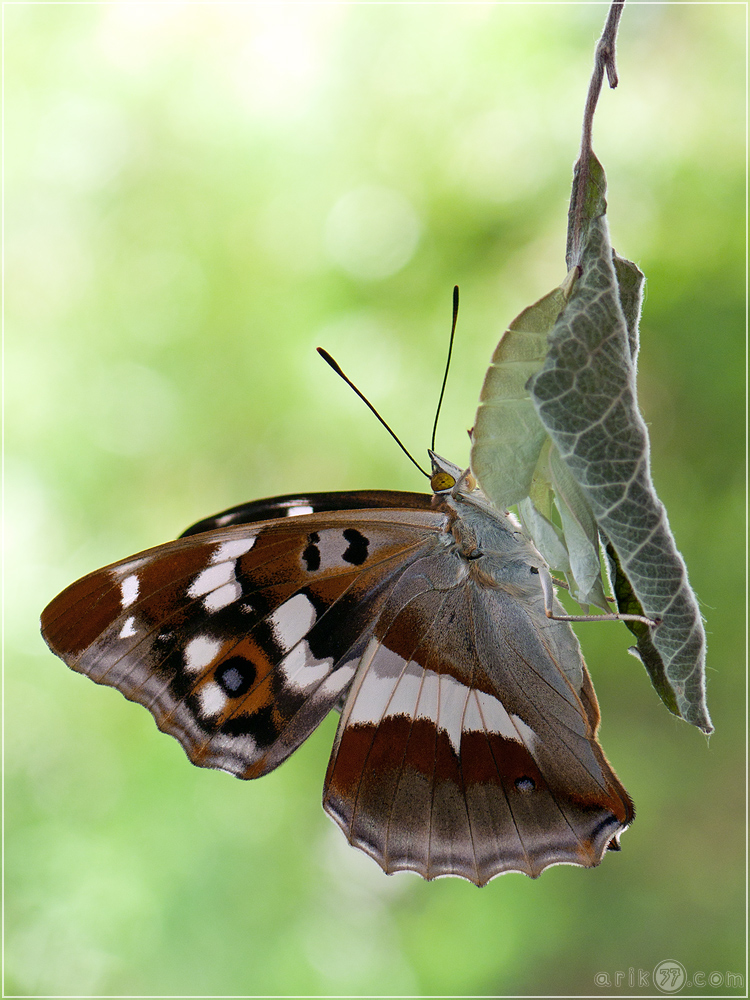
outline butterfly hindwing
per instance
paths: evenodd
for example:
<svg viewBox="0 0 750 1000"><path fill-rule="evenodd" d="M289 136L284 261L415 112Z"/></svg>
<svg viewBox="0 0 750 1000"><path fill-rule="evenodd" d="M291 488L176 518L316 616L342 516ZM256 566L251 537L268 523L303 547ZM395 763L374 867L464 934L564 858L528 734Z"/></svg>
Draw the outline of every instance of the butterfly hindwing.
<svg viewBox="0 0 750 1000"><path fill-rule="evenodd" d="M324 805L353 844L375 858L386 871L413 869L427 878L456 873L481 885L502 871L520 871L534 877L552 863L594 865L633 817L632 804L595 741L599 710L575 639L567 624L544 620L540 629L511 596L495 585L491 602L479 587L455 585L456 561L446 554L411 564L394 590L371 639L344 709L327 774Z"/></svg>
<svg viewBox="0 0 750 1000"><path fill-rule="evenodd" d="M42 630L47 643L69 666L150 709L159 727L177 738L195 764L223 769L244 778L257 777L278 765L311 733L348 688L380 606L403 569L434 537L444 519L438 514L417 511L397 522L390 513L367 510L310 515L222 529L171 542L90 574L61 593L42 613Z"/></svg>

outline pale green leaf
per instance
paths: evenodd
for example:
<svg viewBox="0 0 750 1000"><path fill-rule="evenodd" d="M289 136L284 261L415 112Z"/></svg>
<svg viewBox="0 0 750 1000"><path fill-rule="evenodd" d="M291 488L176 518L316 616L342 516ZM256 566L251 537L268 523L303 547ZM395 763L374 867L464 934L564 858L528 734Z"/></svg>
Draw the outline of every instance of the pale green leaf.
<svg viewBox="0 0 750 1000"><path fill-rule="evenodd" d="M541 513L532 499L526 498L517 505L520 519L526 533L533 541L535 545L550 567L568 577L571 571L568 551L560 529L552 522L550 518Z"/></svg>
<svg viewBox="0 0 750 1000"><path fill-rule="evenodd" d="M497 346L483 384L472 436L471 468L486 495L501 509L517 503L523 526L552 569L565 574L572 595L580 604L606 607L601 578L599 538L596 522L584 497L565 465L561 463L539 418L527 386L530 377L542 368L548 349L548 337L575 284L579 269L573 268L560 286L526 309L512 322ZM553 521L552 507L553 497L562 523L560 528Z"/></svg>
<svg viewBox="0 0 750 1000"><path fill-rule="evenodd" d="M472 434L471 467L486 494L500 510L525 499L530 493L532 479L547 433L538 416L526 386L531 376L540 370L548 351L548 336L569 296L578 274L574 269L561 285L519 314L502 336L494 353L483 384Z"/></svg>
<svg viewBox="0 0 750 1000"><path fill-rule="evenodd" d="M533 476L529 497L518 504L519 515L525 530L552 569L565 575L571 595L584 607L592 604L609 611L602 586L599 535L595 519L581 490L560 458L552 442L546 438ZM560 526L555 521L555 509Z"/></svg>
<svg viewBox="0 0 750 1000"><path fill-rule="evenodd" d="M602 584L599 535L597 523L580 487L559 455L554 445L550 450L549 465L551 480L555 493L555 502L560 514L566 546L569 554L570 570L567 576L572 596L582 605L593 604L603 609L608 609Z"/></svg>

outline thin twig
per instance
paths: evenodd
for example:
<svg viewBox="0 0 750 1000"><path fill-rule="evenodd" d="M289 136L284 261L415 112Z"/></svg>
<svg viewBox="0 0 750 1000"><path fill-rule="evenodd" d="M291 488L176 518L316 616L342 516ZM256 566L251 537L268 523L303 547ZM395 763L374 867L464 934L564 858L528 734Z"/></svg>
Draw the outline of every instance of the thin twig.
<svg viewBox="0 0 750 1000"><path fill-rule="evenodd" d="M596 46L594 66L589 86L584 112L580 155L576 167L578 174L572 241L570 266L579 263L582 215L584 210L586 188L588 183L590 158L593 154L592 140L593 120L601 90L605 69L610 88L614 89L618 83L615 58L615 47L617 32L625 0L615 0L611 4L602 34Z"/></svg>

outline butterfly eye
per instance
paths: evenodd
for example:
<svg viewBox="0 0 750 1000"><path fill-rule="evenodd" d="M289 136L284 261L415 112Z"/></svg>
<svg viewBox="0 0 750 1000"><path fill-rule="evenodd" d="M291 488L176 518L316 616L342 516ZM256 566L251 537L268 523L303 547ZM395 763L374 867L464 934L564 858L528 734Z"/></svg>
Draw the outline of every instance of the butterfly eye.
<svg viewBox="0 0 750 1000"><path fill-rule="evenodd" d="M438 493L452 489L456 482L455 478L447 472L441 471L431 475L430 482L433 492Z"/></svg>

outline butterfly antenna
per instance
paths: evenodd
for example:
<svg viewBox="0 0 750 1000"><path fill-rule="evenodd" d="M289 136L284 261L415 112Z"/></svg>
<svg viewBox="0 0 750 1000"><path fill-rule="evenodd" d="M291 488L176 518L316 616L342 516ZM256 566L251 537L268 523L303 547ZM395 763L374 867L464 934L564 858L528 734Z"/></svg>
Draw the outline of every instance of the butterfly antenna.
<svg viewBox="0 0 750 1000"><path fill-rule="evenodd" d="M457 284L453 290L453 310L452 327L450 337L448 355L446 363L443 381L436 412L433 428L431 444L431 450L435 451L435 443L438 421L446 387L451 359L457 321L459 301L459 289Z"/></svg>
<svg viewBox="0 0 750 1000"><path fill-rule="evenodd" d="M391 436L399 447L414 465L428 478L430 478L429 474L422 467L412 456L388 424L372 404L342 370L338 364L325 349L318 347L317 351L323 359L345 382L367 406Z"/></svg>

